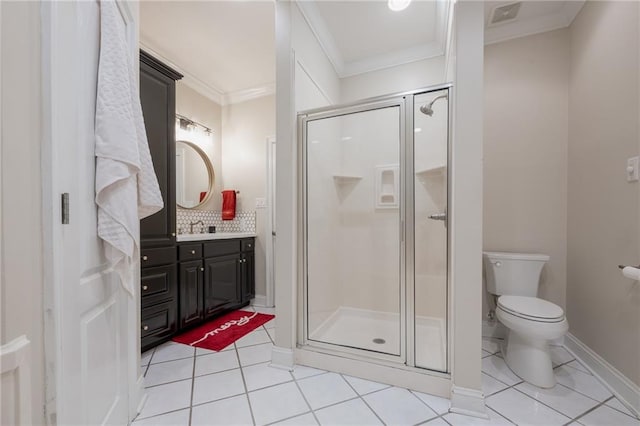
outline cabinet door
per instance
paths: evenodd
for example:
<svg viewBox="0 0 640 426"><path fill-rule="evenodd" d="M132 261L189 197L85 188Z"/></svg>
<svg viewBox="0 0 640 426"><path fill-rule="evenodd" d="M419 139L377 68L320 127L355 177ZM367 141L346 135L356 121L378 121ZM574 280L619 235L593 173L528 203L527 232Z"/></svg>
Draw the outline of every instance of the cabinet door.
<svg viewBox="0 0 640 426"><path fill-rule="evenodd" d="M203 264L201 260L196 261L182 262L179 264L180 278L179 286L180 290L180 310L179 314L180 320L180 328L187 327L197 323L204 319L203 308L203 280L204 272Z"/></svg>
<svg viewBox="0 0 640 426"><path fill-rule="evenodd" d="M176 332L177 326L177 306L174 300L158 304L141 310L141 348L143 352L167 340Z"/></svg>
<svg viewBox="0 0 640 426"><path fill-rule="evenodd" d="M140 97L149 147L156 175L165 206L162 210L142 220L140 225L141 243L142 247L154 247L175 244L175 107L175 82L173 78L144 62L146 57L141 53L140 76Z"/></svg>
<svg viewBox="0 0 640 426"><path fill-rule="evenodd" d="M176 264L146 268L141 268L141 304L143 308L161 302L169 300L175 300L177 285L177 279Z"/></svg>
<svg viewBox="0 0 640 426"><path fill-rule="evenodd" d="M247 252L242 255L242 301L247 302L251 300L255 295L255 279L254 256L254 252Z"/></svg>
<svg viewBox="0 0 640 426"><path fill-rule="evenodd" d="M239 303L241 296L240 291L241 279L240 262L241 258L239 254L234 255L224 256L205 259L204 299L204 309L205 317L207 318L232 305Z"/></svg>

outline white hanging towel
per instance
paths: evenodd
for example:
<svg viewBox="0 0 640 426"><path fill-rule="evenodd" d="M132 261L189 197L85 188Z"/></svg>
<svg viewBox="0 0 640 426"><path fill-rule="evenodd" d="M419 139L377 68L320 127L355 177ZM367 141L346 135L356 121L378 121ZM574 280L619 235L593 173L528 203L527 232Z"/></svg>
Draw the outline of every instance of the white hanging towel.
<svg viewBox="0 0 640 426"><path fill-rule="evenodd" d="M96 178L95 185L98 214L98 235L104 242L105 254L110 264L118 275L124 288L130 295L134 295L134 261L139 255L139 220L163 209L163 202L150 155L136 81L136 66L131 55L129 44L125 38L128 32L114 0L100 0L101 28L95 131Z"/></svg>

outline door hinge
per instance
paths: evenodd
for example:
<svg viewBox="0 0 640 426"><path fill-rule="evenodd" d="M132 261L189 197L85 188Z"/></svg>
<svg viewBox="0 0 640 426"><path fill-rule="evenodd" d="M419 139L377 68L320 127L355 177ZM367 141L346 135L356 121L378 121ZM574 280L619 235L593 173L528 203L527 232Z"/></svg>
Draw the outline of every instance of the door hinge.
<svg viewBox="0 0 640 426"><path fill-rule="evenodd" d="M61 210L62 224L69 224L69 193L62 193L61 196Z"/></svg>

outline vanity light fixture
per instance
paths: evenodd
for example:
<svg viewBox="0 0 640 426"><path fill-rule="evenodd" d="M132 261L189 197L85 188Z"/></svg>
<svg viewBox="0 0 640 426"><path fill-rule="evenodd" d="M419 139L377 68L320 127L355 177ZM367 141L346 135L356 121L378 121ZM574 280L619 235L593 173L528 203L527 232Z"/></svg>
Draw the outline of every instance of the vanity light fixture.
<svg viewBox="0 0 640 426"><path fill-rule="evenodd" d="M210 127L204 125L179 114L176 114L176 119L179 124L180 128L187 131L194 129L197 127L201 127L206 134L210 136L213 131Z"/></svg>
<svg viewBox="0 0 640 426"><path fill-rule="evenodd" d="M411 0L388 0L388 6L390 10L397 12L397 11L401 11L407 8L411 2Z"/></svg>

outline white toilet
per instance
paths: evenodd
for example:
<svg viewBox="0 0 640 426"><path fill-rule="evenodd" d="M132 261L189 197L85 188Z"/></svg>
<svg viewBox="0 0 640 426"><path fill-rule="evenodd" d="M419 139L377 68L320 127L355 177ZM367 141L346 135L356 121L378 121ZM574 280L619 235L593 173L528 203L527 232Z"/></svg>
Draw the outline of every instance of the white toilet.
<svg viewBox="0 0 640 426"><path fill-rule="evenodd" d="M506 346L502 348L505 360L510 369L524 380L534 385L544 388L552 388L556 383L549 351L548 342L564 335L568 330L568 324L562 308L552 303L536 297L542 268L549 259L548 255L512 253L484 252L484 260L488 293L498 296L496 314L499 321L509 329Z"/></svg>

